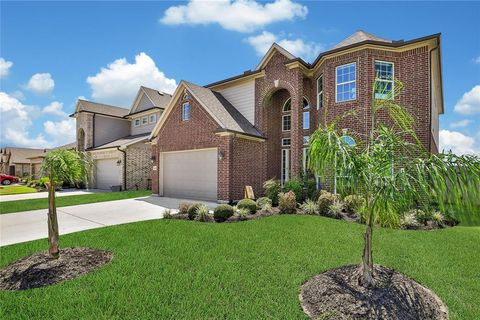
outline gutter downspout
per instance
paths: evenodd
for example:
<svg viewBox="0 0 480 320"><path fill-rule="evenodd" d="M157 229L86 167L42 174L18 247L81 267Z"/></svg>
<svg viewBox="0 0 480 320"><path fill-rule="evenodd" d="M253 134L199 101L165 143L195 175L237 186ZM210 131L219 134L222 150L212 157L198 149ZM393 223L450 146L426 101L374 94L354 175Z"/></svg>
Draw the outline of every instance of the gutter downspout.
<svg viewBox="0 0 480 320"><path fill-rule="evenodd" d="M121 146L120 146L116 148L118 149L117 150L123 153L123 177L122 186L123 190L121 191L126 191L126 157L126 151L121 149Z"/></svg>
<svg viewBox="0 0 480 320"><path fill-rule="evenodd" d="M93 113L93 119L92 123L93 121L92 128L93 126L92 131L92 147L95 147L95 115L97 114Z"/></svg>

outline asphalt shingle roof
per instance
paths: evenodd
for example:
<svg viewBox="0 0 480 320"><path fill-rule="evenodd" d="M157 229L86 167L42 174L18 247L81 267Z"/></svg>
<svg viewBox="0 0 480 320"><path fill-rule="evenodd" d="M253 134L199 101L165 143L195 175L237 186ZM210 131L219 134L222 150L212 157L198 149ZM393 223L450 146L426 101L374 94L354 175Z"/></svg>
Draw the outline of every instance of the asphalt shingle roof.
<svg viewBox="0 0 480 320"><path fill-rule="evenodd" d="M143 133L145 134L132 135L126 136L121 138L102 145L92 148L89 149L89 151L103 149L120 147L126 145L130 145L135 143L140 142L143 140L147 140L147 139L150 134L151 133Z"/></svg>
<svg viewBox="0 0 480 320"><path fill-rule="evenodd" d="M335 44L334 49L350 45L368 40L384 42L388 43L392 43L392 41L390 40L385 39L372 34L361 30L359 30L348 37L336 45Z"/></svg>
<svg viewBox="0 0 480 320"><path fill-rule="evenodd" d="M256 128L224 97L219 93L207 88L185 81L184 80L185 85L191 92L199 102L213 114L221 128L223 129L260 137L264 137L262 133Z"/></svg>
<svg viewBox="0 0 480 320"><path fill-rule="evenodd" d="M86 112L99 113L119 117L123 117L129 113L129 109L103 104L98 103L79 99L78 102L76 112L84 111Z"/></svg>
<svg viewBox="0 0 480 320"><path fill-rule="evenodd" d="M30 163L30 159L28 158L33 158L41 156L44 156L47 149L43 149L21 148L13 148L7 147L5 152L11 152L11 153L10 163Z"/></svg>
<svg viewBox="0 0 480 320"><path fill-rule="evenodd" d="M141 88L142 88L144 92L153 103L155 107L166 108L172 97L172 95L150 88L142 86Z"/></svg>

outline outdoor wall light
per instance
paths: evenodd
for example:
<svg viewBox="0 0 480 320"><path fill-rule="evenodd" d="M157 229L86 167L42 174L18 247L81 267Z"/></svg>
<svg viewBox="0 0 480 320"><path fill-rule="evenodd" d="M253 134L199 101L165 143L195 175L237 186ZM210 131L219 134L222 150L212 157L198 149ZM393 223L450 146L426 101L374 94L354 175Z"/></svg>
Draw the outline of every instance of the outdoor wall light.
<svg viewBox="0 0 480 320"><path fill-rule="evenodd" d="M218 156L218 158L220 161L224 159L224 152L223 151L219 151Z"/></svg>

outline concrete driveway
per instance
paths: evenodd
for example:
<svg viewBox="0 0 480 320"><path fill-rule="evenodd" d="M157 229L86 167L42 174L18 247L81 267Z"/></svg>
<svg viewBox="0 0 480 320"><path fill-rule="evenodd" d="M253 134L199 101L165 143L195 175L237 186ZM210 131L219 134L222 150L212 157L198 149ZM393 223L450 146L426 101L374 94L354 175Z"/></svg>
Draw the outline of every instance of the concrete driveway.
<svg viewBox="0 0 480 320"><path fill-rule="evenodd" d="M150 197L144 197L64 207L57 208L60 235L85 230L139 221L157 219L161 219L166 208L175 210L181 202L198 202L200 201L149 196ZM0 215L0 246L4 246L17 243L40 239L47 238L48 234L47 225L47 209L37 210L13 213ZM208 202L203 202L212 209L217 205L216 203Z"/></svg>
<svg viewBox="0 0 480 320"><path fill-rule="evenodd" d="M25 193L21 194L1 195L0 198L0 202L3 202L19 200L37 199L44 198L48 198L48 192L42 192ZM61 191L56 191L56 197L70 196L77 195L82 195L95 193L102 192L110 192L105 190L92 189L88 190L70 189L66 189Z"/></svg>

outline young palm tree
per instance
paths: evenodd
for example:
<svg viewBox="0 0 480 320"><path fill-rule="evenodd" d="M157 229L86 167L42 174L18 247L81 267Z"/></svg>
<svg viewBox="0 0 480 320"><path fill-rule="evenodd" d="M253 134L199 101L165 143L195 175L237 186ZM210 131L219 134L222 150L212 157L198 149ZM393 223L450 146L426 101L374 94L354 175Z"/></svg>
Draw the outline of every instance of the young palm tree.
<svg viewBox="0 0 480 320"><path fill-rule="evenodd" d="M395 91L388 91L375 81L373 94L380 92L381 99L373 99L372 108L371 131L362 137L359 133L353 133L360 141L355 146L346 142L345 132L337 129L337 125L343 118L357 115L353 113L348 113L318 128L310 140L309 167L322 177L335 175L338 190L353 190L364 198L365 204L362 211L362 217L366 225L364 236L364 246L359 283L366 287L374 287L372 245L373 225L378 224L386 226L398 225L401 213L418 205L427 206L436 201L442 210L446 210L447 205L457 209L473 208L480 195L480 159L475 156L448 154L432 154L426 151L415 134L413 119L406 109L395 103L395 99L403 87L402 83L395 81ZM389 121L381 120L387 117L378 117L379 113L388 114Z"/></svg>
<svg viewBox="0 0 480 320"><path fill-rule="evenodd" d="M70 150L64 150L61 149L48 152L42 163L41 172L42 177L47 177L48 181L46 184L48 191L48 200L49 204L48 213L48 231L49 253L53 258L59 258L59 248L58 243L59 233L55 197L55 193L56 187L64 182L69 182L74 183L80 181L86 177L89 170L89 161L86 154L77 152Z"/></svg>

